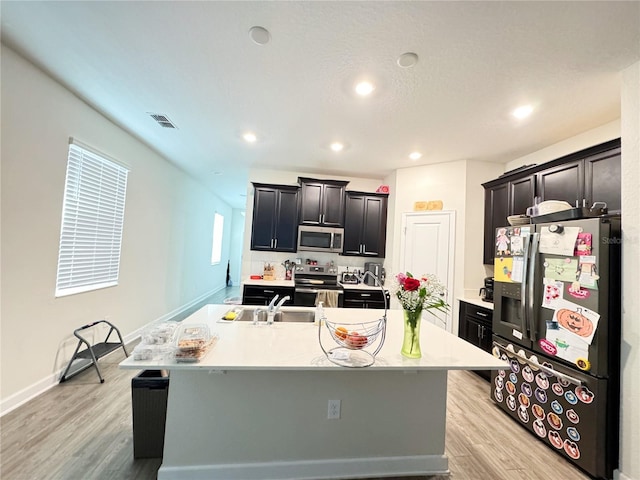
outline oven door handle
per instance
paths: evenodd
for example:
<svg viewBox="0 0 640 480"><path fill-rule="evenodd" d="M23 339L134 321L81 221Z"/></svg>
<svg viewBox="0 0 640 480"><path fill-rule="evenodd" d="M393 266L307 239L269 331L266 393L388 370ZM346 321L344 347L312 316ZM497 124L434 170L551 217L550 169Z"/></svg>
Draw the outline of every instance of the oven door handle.
<svg viewBox="0 0 640 480"><path fill-rule="evenodd" d="M319 288L320 289L306 288L295 288L294 292L301 293L317 293L322 290L324 290L325 289ZM336 290L339 292L339 296L340 295L344 292L341 290ZM333 289L331 290L335 290L337 289Z"/></svg>

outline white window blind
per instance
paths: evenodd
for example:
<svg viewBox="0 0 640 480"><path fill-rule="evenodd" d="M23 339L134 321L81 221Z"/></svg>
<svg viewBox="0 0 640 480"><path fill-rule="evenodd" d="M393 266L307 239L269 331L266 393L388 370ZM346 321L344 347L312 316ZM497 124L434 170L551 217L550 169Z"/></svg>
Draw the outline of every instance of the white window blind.
<svg viewBox="0 0 640 480"><path fill-rule="evenodd" d="M117 285L118 279L128 169L80 145L73 143L69 147L63 209L56 286L56 297Z"/></svg>
<svg viewBox="0 0 640 480"><path fill-rule="evenodd" d="M219 264L221 260L223 233L224 218L221 214L215 213L214 218L213 235L212 250L211 265Z"/></svg>

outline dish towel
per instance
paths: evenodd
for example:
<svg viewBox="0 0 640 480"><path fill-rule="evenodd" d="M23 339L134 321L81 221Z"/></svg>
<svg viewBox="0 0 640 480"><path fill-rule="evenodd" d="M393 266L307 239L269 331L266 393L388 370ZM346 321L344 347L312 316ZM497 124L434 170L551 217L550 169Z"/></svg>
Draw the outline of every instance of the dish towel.
<svg viewBox="0 0 640 480"><path fill-rule="evenodd" d="M330 308L334 308L338 307L338 303L339 291L335 290L319 290L316 296L315 306L318 306L319 302L322 302L324 307Z"/></svg>

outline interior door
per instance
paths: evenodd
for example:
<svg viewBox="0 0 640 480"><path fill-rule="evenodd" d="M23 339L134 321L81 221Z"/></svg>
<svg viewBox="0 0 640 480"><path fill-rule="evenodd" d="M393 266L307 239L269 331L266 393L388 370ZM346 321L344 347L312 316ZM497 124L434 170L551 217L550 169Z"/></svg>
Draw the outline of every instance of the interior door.
<svg viewBox="0 0 640 480"><path fill-rule="evenodd" d="M422 314L424 319L450 332L452 331L453 285L453 275L455 244L455 212L438 211L440 212L416 213L404 213L402 219L402 226L403 238L401 243L400 260L400 272L410 272L416 276L430 273L436 275L447 288L447 302L451 307L448 313L434 312L435 316L428 312Z"/></svg>

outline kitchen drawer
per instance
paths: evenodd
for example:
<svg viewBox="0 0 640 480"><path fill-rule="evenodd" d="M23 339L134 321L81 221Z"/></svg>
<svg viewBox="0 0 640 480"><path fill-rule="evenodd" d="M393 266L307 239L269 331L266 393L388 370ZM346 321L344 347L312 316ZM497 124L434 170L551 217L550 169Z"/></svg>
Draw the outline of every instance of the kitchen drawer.
<svg viewBox="0 0 640 480"><path fill-rule="evenodd" d="M288 295L292 299L294 295L294 287L273 287L267 286L245 285L243 291L242 304L249 305L268 305L275 295L279 295L280 299ZM291 305L292 300L288 300L284 305Z"/></svg>
<svg viewBox="0 0 640 480"><path fill-rule="evenodd" d="M382 292L374 289L368 290L344 289L344 308L372 308L385 309L385 299ZM389 293L385 291L387 306L389 305Z"/></svg>
<svg viewBox="0 0 640 480"><path fill-rule="evenodd" d="M493 311L473 304L462 302L461 305L463 305L465 310L464 314L468 317L471 317L479 321L490 325L492 321Z"/></svg>

